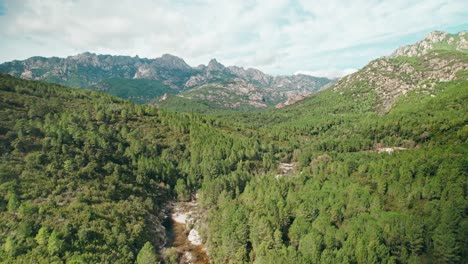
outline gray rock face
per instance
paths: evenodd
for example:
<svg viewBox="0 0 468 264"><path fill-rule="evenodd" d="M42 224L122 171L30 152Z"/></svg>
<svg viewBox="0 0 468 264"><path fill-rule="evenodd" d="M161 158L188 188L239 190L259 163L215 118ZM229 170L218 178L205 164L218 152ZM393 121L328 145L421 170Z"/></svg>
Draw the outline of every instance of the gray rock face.
<svg viewBox="0 0 468 264"><path fill-rule="evenodd" d="M208 72L219 71L223 71L225 69L224 65L220 64L216 59L211 59L208 64L208 65L206 69Z"/></svg>
<svg viewBox="0 0 468 264"><path fill-rule="evenodd" d="M206 100L230 108L235 108L246 105L255 108L263 108L274 105L295 96L315 92L325 85L331 83L332 80L303 75L282 76L274 77L252 68L244 69L243 67L233 66L226 67L215 59L210 60L207 66L201 65L192 68L181 58L168 54L163 54L160 58L146 59L137 57L101 55L87 52L65 58L53 58L33 57L23 61L14 61L0 64L0 72L8 73L14 76L26 79L43 80L75 87L88 87L111 78L158 80L173 89L174 93L180 93L181 97Z"/></svg>
<svg viewBox="0 0 468 264"><path fill-rule="evenodd" d="M165 54L160 58L155 58L154 63L158 66L162 68L171 69L177 69L190 71L191 67L182 59L176 56L174 56L169 54Z"/></svg>
<svg viewBox="0 0 468 264"><path fill-rule="evenodd" d="M261 85L265 85L266 86L270 84L273 78L273 77L258 70L257 69L249 68L246 70L242 67L233 66L229 66L228 69L231 73L240 77L247 80L251 80L252 82L256 82Z"/></svg>
<svg viewBox="0 0 468 264"><path fill-rule="evenodd" d="M304 96L315 93L327 85L334 82L326 78L319 78L306 75L277 76L275 77L264 73L256 69L251 68L245 69L243 67L233 66L225 67L214 59L209 62L208 66L201 65L197 67L199 73L190 77L190 79L185 83L186 91L180 94L181 97L192 99L200 99L215 103L221 107L234 108L238 108L242 106L248 106L256 108L265 108L298 96Z"/></svg>

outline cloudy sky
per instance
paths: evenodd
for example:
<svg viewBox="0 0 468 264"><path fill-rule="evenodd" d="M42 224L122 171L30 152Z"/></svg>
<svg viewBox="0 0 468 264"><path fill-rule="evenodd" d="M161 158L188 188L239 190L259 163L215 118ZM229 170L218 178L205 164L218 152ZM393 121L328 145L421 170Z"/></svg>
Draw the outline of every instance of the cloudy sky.
<svg viewBox="0 0 468 264"><path fill-rule="evenodd" d="M468 1L464 0L341 0L244 0L137 0L0 0L0 62L27 58L33 56L57 56L62 57L88 51L101 54L118 54L153 58L168 53L181 57L190 65L206 64L212 57L224 64L258 68L270 74L289 74L303 72L324 76L339 76L361 67L374 58L389 54L399 46L415 42L431 31L440 30L455 32L468 29Z"/></svg>

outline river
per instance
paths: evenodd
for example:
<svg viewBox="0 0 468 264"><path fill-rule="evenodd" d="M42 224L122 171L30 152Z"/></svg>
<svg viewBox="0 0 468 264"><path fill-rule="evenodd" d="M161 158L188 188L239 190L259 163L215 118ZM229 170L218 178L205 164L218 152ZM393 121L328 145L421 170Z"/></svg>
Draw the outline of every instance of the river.
<svg viewBox="0 0 468 264"><path fill-rule="evenodd" d="M171 204L168 208L170 217L167 217L164 223L166 229L167 239L166 247L163 251L163 255L172 252L172 255L177 255L178 263L197 264L205 264L210 263L205 247L203 244L198 232L194 227L197 219L198 206L197 202L194 201L190 202L176 202Z"/></svg>

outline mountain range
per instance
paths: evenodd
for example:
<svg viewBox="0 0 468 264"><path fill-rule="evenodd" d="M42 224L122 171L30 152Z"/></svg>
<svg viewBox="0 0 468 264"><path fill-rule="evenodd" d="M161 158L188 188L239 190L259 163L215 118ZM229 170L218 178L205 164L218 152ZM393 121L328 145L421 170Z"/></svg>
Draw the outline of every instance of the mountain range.
<svg viewBox="0 0 468 264"><path fill-rule="evenodd" d="M458 56L451 56L450 50L466 53L468 47L467 32L456 34L434 31L417 44L401 47L389 56L376 59L357 72L343 78L333 85L337 81L300 74L287 76L271 76L256 69L233 66L226 67L213 58L208 64L191 67L181 58L166 54L159 58L152 59L124 56L98 55L88 52L65 58L53 58L34 57L21 61L14 61L0 64L0 71L23 79L38 80L104 92L139 103L146 103L173 110L202 112L211 109L262 109L275 106L281 108L295 103L331 86L336 90L349 87L366 85L375 89L380 102L378 107L383 111L388 111L398 96L418 87L431 87L438 81L455 79L454 73L464 69L466 61Z"/></svg>
<svg viewBox="0 0 468 264"><path fill-rule="evenodd" d="M173 94L185 99L193 99L213 107L239 109L266 108L275 105L295 96L313 93L333 82L333 80L305 75L278 76L274 77L252 68L245 69L241 67L233 66L226 67L213 59L206 65L191 67L182 59L173 55L165 54L160 58L152 59L124 56L98 55L87 52L65 58L56 58L33 57L22 61L7 62L0 65L0 71L16 77L31 80L40 80L80 88L85 88L105 92L140 103L150 103L165 94Z"/></svg>
<svg viewBox="0 0 468 264"><path fill-rule="evenodd" d="M250 99L237 94L273 93L282 89L281 82L304 85L311 76L270 77L254 70L223 66L213 59L207 66L189 67L180 59L167 55L153 60L116 56L85 54L67 58L36 58L2 64L2 70L9 72L0 74L0 263L342 263L464 263L468 258L468 196L466 190L468 175L468 32L455 33L433 32L418 43L400 48L387 57L377 58L355 73L324 85L312 94L292 97L275 108L273 99ZM232 108L253 110L257 103L268 105L261 111L224 111ZM48 82L73 82L75 89ZM89 89L118 94L122 98ZM155 90L161 95L156 101Z"/></svg>

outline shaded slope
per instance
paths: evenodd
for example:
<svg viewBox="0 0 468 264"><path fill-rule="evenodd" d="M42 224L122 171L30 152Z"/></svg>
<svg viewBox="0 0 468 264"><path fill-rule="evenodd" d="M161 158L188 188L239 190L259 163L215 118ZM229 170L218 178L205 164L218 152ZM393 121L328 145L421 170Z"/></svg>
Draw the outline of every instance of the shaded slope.
<svg viewBox="0 0 468 264"><path fill-rule="evenodd" d="M170 95L177 92L171 89L171 88L160 81L156 80L138 79L110 78L112 79L107 79L86 88L95 91L100 91L122 98L141 104L148 104L156 98L160 97L165 94L169 93Z"/></svg>

